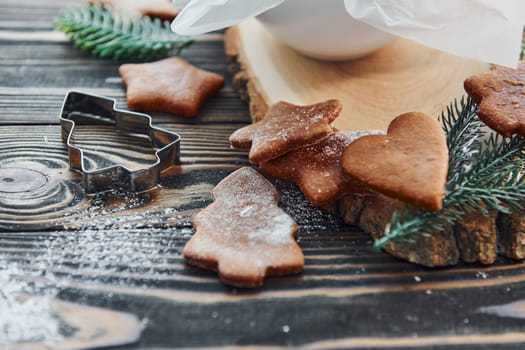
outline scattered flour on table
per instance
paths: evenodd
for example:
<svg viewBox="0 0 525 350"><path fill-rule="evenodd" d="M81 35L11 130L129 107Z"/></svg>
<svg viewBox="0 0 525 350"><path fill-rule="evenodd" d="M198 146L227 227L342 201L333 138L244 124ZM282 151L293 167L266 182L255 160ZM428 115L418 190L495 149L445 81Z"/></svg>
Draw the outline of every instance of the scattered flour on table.
<svg viewBox="0 0 525 350"><path fill-rule="evenodd" d="M52 309L51 302L58 293L58 288L38 279L40 273L33 273L31 277L37 279L33 280L26 278L27 272L19 268L17 263L8 263L0 258L0 348L4 347L9 350L9 345L18 342L59 340L63 338L60 320L55 317Z"/></svg>
<svg viewBox="0 0 525 350"><path fill-rule="evenodd" d="M191 227L171 230L102 230L65 231L32 236L31 245L24 253L18 253L15 260L11 254L0 253L0 349L9 348L10 344L32 341L49 342L60 340L72 330L54 314L53 300L60 297L60 293L71 287L93 284L118 285L134 288L145 288L144 279L153 280L175 275L174 266L180 264L183 244L194 232ZM4 246L0 237L0 247Z"/></svg>

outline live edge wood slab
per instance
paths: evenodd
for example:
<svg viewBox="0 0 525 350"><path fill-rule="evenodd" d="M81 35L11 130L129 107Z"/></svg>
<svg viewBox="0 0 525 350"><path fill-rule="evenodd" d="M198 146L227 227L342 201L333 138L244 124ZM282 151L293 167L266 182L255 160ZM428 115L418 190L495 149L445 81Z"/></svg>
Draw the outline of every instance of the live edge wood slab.
<svg viewBox="0 0 525 350"><path fill-rule="evenodd" d="M234 85L241 91L241 96L249 103L252 120L260 120L269 106L281 99L296 104L309 104L334 98L343 102L342 114L332 125L342 130L358 130L377 129L385 131L390 121L396 116L405 112L418 111L437 116L456 98L460 98L464 95L463 80L470 75L490 70L490 64L454 56L404 39L397 39L387 46L368 56L353 61L339 62L320 61L308 58L291 49L268 32L261 23L254 19L250 19L228 30L225 37L226 53L237 66L234 70Z"/></svg>
<svg viewBox="0 0 525 350"><path fill-rule="evenodd" d="M372 250L370 237L355 226L344 224L341 219L309 205L292 184L272 179L283 195L282 206L299 224L299 243L306 256L306 268L300 276L269 279L263 288L249 291L225 287L213 273L186 266L181 256L182 248L193 232L190 219L211 201L211 188L235 169L247 165L247 153L230 149L227 138L232 131L251 122L248 110L236 94L230 81L216 97L207 102L197 120L159 113L153 115L154 124L182 133L182 167L168 170L159 189L139 195L116 193L85 197L78 174L68 171L66 149L60 139L58 115L62 99L69 89L78 89L116 98L120 107L125 108L124 88L117 73L120 62L95 59L73 47L62 35L53 31L51 21L61 9L83 0L22 0L0 2L0 170L0 304L0 349L82 349L109 346L113 349L154 349L201 348L278 349L287 347L310 349L495 349L516 350L524 348L525 263L498 257L493 266L461 263L454 268L426 269ZM139 143L133 145L107 130L89 129L80 134L85 147L92 149L89 159L99 165L113 161L140 164L151 157L151 149ZM203 36L182 55L195 65L228 76L222 34Z"/></svg>
<svg viewBox="0 0 525 350"><path fill-rule="evenodd" d="M349 62L328 62L307 58L288 47L273 36L255 19L251 19L227 30L225 40L225 48L233 78L234 86L243 100L249 104L252 121L260 120L270 105L282 99L297 104L310 104L333 98L343 101L343 110L333 125L342 130L386 130L391 120L398 115L410 111L421 111L437 117L455 99L459 99L464 95L463 82L469 75L490 70L489 64L453 56L403 39L398 39L384 48L366 57ZM525 243L521 243L525 221L520 213L508 216L494 214L487 218L477 213L468 213L459 224L444 232L435 232L430 236L420 238L410 244L387 244L386 251L401 259L431 267L453 265L461 260L471 263L491 264L496 260L498 245L501 254L518 259L524 258ZM357 225L376 239L381 236L394 211L402 209L403 204L381 196L367 196L347 195L335 204L338 212L347 224Z"/></svg>

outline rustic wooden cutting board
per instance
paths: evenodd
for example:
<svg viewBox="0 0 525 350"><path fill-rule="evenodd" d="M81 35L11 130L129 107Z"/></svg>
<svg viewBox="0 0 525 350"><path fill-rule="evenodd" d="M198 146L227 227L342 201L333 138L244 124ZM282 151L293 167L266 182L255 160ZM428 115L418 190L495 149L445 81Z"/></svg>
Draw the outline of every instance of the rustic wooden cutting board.
<svg viewBox="0 0 525 350"><path fill-rule="evenodd" d="M399 114L410 111L419 111L438 116L450 102L464 94L463 81L467 76L489 70L489 64L459 57L435 50L404 39L398 39L386 47L366 57L354 61L340 62L328 62L311 59L301 55L275 38L254 18L228 30L226 37L226 52L231 61L234 72L234 83L237 89L250 104L250 110L253 120L261 119L269 105L281 100L299 104L309 104L332 98L336 98L342 101L344 106L342 114L333 124L338 128L344 130L375 129L385 130L392 119Z"/></svg>

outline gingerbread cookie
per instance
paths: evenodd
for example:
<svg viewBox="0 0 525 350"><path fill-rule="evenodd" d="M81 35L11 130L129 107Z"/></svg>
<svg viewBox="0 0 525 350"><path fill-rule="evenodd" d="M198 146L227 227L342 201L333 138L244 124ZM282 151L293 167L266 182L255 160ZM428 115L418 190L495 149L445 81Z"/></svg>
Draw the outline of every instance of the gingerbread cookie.
<svg viewBox="0 0 525 350"><path fill-rule="evenodd" d="M342 155L347 146L356 139L365 135L381 133L377 131L356 131L352 132L336 131L316 144L291 151L279 157L259 164L263 171L273 176L296 182L309 201L314 204L321 205L332 202L345 193L363 193L367 189L362 183L345 174L342 168Z"/></svg>
<svg viewBox="0 0 525 350"><path fill-rule="evenodd" d="M195 116L198 112L201 105L206 99L217 92L224 84L224 79L221 75L203 70L195 67L181 58L173 57L154 62L139 64L124 64L120 66L119 72L127 89L126 95L129 108L144 111L161 111L190 116Z"/></svg>
<svg viewBox="0 0 525 350"><path fill-rule="evenodd" d="M304 256L294 238L297 231L297 225L292 218L276 205L280 195L270 182L252 168L244 167L234 172L219 183L212 191L216 201L196 215L193 222L196 232L186 245L183 252L185 260L190 264L209 269L218 270L220 279L225 283L236 286L247 287L261 286L266 276L282 275L300 272L304 265Z"/></svg>
<svg viewBox="0 0 525 350"><path fill-rule="evenodd" d="M478 115L483 122L492 129L506 137L509 137L515 133L525 137L525 62L521 61L517 69L502 67L496 67L491 72L472 76L465 80L464 87L466 91L478 105Z"/></svg>
<svg viewBox="0 0 525 350"><path fill-rule="evenodd" d="M445 136L438 121L423 113L414 112L403 114L395 118L389 125L387 135L375 135L365 136L350 144L343 155L343 169L350 175L361 181L376 191L427 210L441 210L445 189L448 167L448 152Z"/></svg>
<svg viewBox="0 0 525 350"><path fill-rule="evenodd" d="M313 144L332 133L333 129L330 124L339 114L342 108L341 102L337 100L326 100L328 101L306 106L300 106L281 101L271 106L263 119L256 123L242 128L234 132L230 137L230 142L233 147L243 149L250 149L249 160L254 164L266 161L277 157L293 149Z"/></svg>
<svg viewBox="0 0 525 350"><path fill-rule="evenodd" d="M99 5L103 7L108 7L117 12L121 11L121 12L133 17L138 16L146 16L168 20L174 19L179 14L179 9L169 0L88 0L88 3L92 5Z"/></svg>

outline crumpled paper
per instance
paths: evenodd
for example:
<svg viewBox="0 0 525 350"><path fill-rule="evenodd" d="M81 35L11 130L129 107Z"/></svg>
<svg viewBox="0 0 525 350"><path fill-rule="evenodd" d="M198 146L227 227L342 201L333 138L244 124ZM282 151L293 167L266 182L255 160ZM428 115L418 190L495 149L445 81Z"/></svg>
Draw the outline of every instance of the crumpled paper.
<svg viewBox="0 0 525 350"><path fill-rule="evenodd" d="M521 49L522 34L525 21L525 1L520 0L366 0L345 0L345 6L350 16L389 33L413 40L425 45L460 56L512 67L516 67ZM191 0L172 23L172 30L183 35L196 35L237 24L244 20L277 6L284 1L301 1L299 0L259 0L255 1L239 0Z"/></svg>

